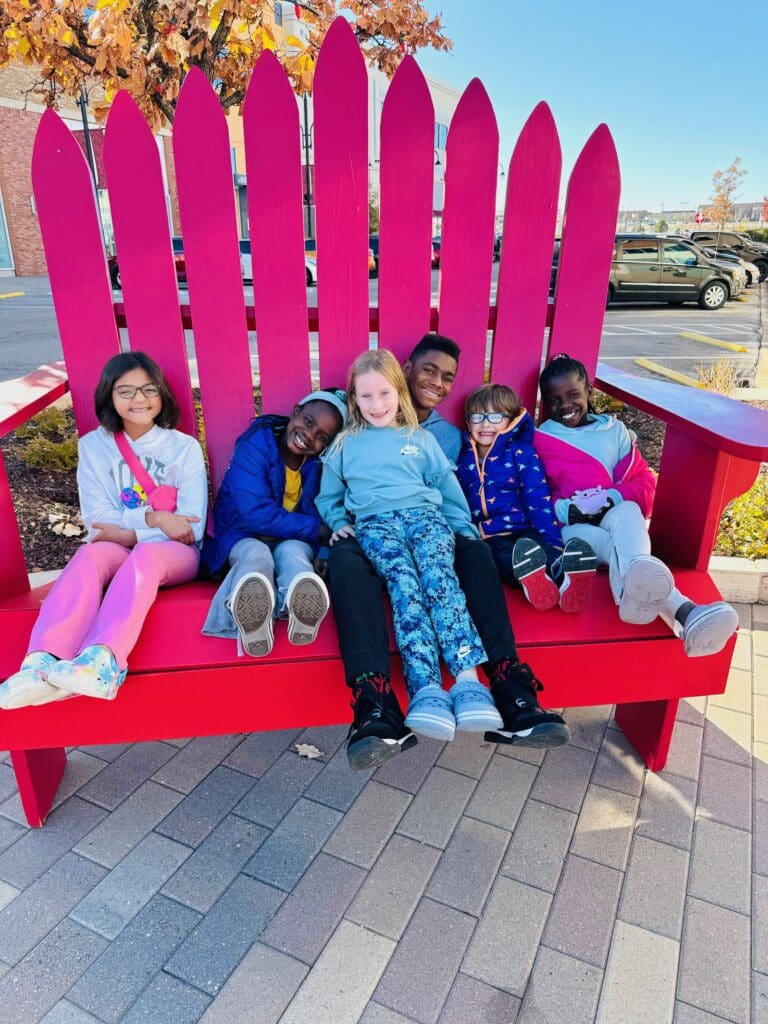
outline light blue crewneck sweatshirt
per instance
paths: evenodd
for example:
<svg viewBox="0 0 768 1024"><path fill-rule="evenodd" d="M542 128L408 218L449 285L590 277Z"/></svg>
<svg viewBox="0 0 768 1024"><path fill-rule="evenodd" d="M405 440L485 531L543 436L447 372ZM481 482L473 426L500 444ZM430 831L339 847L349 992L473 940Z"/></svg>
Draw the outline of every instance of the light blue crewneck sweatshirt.
<svg viewBox="0 0 768 1024"><path fill-rule="evenodd" d="M334 531L363 517L395 510L434 506L440 509L454 532L475 538L479 535L471 520L468 506L454 473L455 467L444 454L434 436L426 430L395 427L378 428L367 425L362 431L345 436L339 445L335 444L322 456L323 468L320 491L316 503L322 517Z"/></svg>

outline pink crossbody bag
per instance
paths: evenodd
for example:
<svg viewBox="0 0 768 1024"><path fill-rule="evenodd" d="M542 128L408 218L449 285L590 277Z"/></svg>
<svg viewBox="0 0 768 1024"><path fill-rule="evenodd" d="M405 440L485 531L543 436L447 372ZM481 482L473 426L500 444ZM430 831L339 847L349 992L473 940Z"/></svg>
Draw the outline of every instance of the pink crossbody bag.
<svg viewBox="0 0 768 1024"><path fill-rule="evenodd" d="M178 489L167 484L157 485L142 465L129 443L123 432L115 432L114 438L118 448L130 470L147 496L147 503L155 511L162 511L175 512L177 507L177 499Z"/></svg>

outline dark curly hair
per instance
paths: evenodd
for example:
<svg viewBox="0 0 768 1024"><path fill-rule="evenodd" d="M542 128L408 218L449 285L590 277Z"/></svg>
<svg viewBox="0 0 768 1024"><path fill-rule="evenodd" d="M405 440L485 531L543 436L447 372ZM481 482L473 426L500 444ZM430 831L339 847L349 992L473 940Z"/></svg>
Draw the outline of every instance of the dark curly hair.
<svg viewBox="0 0 768 1024"><path fill-rule="evenodd" d="M123 353L113 356L105 365L95 392L94 401L96 415L101 425L112 434L123 430L123 423L114 406L112 395L116 382L125 374L136 369L144 370L151 380L160 389L161 409L154 422L159 426L166 428L175 428L179 419L179 408L159 366L145 353L136 351Z"/></svg>
<svg viewBox="0 0 768 1024"><path fill-rule="evenodd" d="M461 350L459 346L456 342L449 338L436 333L427 333L420 340L413 349L408 357L408 361L412 362L428 351L439 351L451 357L458 363L460 358Z"/></svg>

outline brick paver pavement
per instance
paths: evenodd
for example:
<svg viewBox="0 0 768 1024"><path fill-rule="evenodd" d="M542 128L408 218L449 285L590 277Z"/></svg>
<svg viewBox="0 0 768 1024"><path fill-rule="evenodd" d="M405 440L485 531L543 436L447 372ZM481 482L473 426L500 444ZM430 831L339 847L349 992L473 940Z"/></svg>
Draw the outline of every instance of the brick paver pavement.
<svg viewBox="0 0 768 1024"><path fill-rule="evenodd" d="M43 831L25 828L7 757L0 765L0 1024L241 1024L718 1024L768 1024L768 606L742 606L737 655L725 695L682 702L667 770L655 776L645 772L605 707L569 711L573 745L550 753L487 745L477 736L460 735L450 746L427 740L374 774L347 771L343 727L72 750L57 805ZM295 743L313 743L324 753L321 760L299 759Z"/></svg>

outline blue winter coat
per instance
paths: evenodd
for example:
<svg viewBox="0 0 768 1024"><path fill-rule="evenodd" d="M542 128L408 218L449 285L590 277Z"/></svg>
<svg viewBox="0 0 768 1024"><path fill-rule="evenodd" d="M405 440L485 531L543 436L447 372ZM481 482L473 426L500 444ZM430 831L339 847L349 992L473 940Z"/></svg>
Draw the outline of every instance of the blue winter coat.
<svg viewBox="0 0 768 1024"><path fill-rule="evenodd" d="M319 457L307 457L301 467L302 489L296 509L289 513L283 506L285 487L285 466L277 445L290 418L284 416L266 415L255 419L249 427L236 441L231 461L218 494L214 510L215 536L205 540L202 559L213 574L223 567L233 546L246 536L278 540L295 539L305 541L318 550L318 530L322 522L313 501L319 490L321 467Z"/></svg>
<svg viewBox="0 0 768 1024"><path fill-rule="evenodd" d="M457 475L470 507L473 522L478 526L482 537L534 530L549 544L560 547L562 543L551 496L542 464L533 446L534 427L530 415L524 409L516 420L504 431L498 434L488 452L481 459L468 432L464 432L462 448L457 464Z"/></svg>

